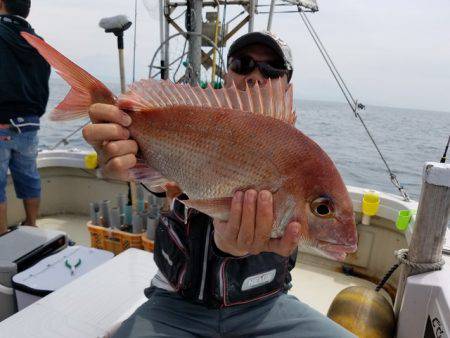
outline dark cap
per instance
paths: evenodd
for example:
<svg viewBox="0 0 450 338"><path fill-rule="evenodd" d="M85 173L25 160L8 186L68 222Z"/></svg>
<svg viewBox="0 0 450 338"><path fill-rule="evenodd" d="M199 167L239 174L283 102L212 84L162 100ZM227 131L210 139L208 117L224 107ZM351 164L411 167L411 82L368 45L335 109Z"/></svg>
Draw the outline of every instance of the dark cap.
<svg viewBox="0 0 450 338"><path fill-rule="evenodd" d="M8 14L22 16L20 17L26 18L28 17L30 10L31 4L31 0L4 0L5 7Z"/></svg>
<svg viewBox="0 0 450 338"><path fill-rule="evenodd" d="M288 45L276 35L273 33L265 31L261 31L259 32L254 32L248 33L240 37L233 42L229 49L228 54L228 59L244 48L250 45L255 44L261 44L266 46L273 50L283 61L286 68L289 72L288 81L291 79L293 70L292 59L292 54L290 49Z"/></svg>

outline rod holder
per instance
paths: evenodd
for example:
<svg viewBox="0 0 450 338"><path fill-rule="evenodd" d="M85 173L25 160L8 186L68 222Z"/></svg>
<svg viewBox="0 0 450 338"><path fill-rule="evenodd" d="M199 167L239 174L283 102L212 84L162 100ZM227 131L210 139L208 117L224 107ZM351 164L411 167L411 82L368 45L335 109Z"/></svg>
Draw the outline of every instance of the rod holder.
<svg viewBox="0 0 450 338"><path fill-rule="evenodd" d="M99 225L100 223L100 207L98 202L91 202L90 205L90 218L93 225Z"/></svg>
<svg viewBox="0 0 450 338"><path fill-rule="evenodd" d="M101 212L103 219L103 226L108 227L109 227L111 223L110 204L111 204L109 200L103 200L101 203Z"/></svg>
<svg viewBox="0 0 450 338"><path fill-rule="evenodd" d="M142 216L141 215L137 213L133 213L132 218L132 232L135 234L142 232L143 228Z"/></svg>

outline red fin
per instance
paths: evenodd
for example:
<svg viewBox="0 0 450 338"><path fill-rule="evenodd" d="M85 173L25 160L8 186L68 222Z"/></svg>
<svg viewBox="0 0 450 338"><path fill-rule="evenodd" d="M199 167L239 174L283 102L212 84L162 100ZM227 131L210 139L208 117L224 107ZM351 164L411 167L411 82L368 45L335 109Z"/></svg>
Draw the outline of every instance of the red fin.
<svg viewBox="0 0 450 338"><path fill-rule="evenodd" d="M167 181L158 171L145 164L142 160L138 160L137 164L133 168L129 169L129 176L132 181L137 181L145 183L147 185L161 185Z"/></svg>
<svg viewBox="0 0 450 338"><path fill-rule="evenodd" d="M297 119L293 108L292 85L284 86L281 79L269 80L265 86L256 85L252 87L247 87L245 91L239 90L233 82L229 87L220 89L214 89L209 85L204 89L198 86L193 87L183 84L174 84L168 81L160 81L153 79L146 79L133 84L129 87L129 91L125 94L120 96L118 102L119 108L126 110L137 111L148 111L165 107L188 106L223 108L239 110L271 117L293 125Z"/></svg>
<svg viewBox="0 0 450 338"><path fill-rule="evenodd" d="M56 69L57 73L72 87L70 92L60 104L55 108L50 117L53 120L68 120L83 117L88 115L89 106L94 103L102 103L115 104L116 98L112 93L104 84L71 61L41 39L31 34L25 32L21 32L22 37L40 53L52 67Z"/></svg>
<svg viewBox="0 0 450 338"><path fill-rule="evenodd" d="M220 199L200 200L182 200L180 201L188 207L195 209L200 211L210 216L210 217L217 218L223 221L227 221L228 219L230 209L231 205L232 197L225 197Z"/></svg>

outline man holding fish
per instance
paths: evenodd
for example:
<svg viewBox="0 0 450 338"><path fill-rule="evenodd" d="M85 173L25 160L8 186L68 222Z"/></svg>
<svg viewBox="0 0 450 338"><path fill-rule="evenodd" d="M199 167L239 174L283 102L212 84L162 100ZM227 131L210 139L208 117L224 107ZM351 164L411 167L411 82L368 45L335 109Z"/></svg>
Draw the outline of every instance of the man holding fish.
<svg viewBox="0 0 450 338"><path fill-rule="evenodd" d="M242 291L235 292L233 301L228 301L208 300L204 289L201 301L198 296L199 290L194 293L180 290L183 286L174 286L169 270L161 268L168 276L160 272L154 279L150 288L145 291L150 300L125 322L117 333L117 337L149 336L265 336L288 337L348 337L352 335L325 317L286 293L291 279L288 270L284 271L280 285L275 285L274 280L281 277L270 273L276 265L287 264L290 269L295 265L297 246L301 237L301 223L289 222L281 238L271 238L274 215L273 195L270 191L249 189L244 191L236 191L232 200L228 220L214 219L212 235L200 243L186 240L185 246L209 246L210 252L205 254L218 258L207 259L207 264L219 265L225 262L236 261L234 270L230 268L228 273L245 274L237 277L230 276L230 284L244 281L240 288L250 291L252 285L245 285L245 278L261 290L249 297ZM257 32L245 35L239 39L231 46L228 58L228 72L226 82L234 82L239 90L245 91L248 87L267 85L269 79L281 79L286 89L292 75L292 62L289 48L279 39L271 34ZM128 175L128 170L136 164L136 156L139 147L135 141L128 138L130 134L127 128L131 123L130 116L112 105L98 104L91 106L90 114L93 124L85 128L83 132L85 138L98 152L104 176L119 178ZM160 223L169 223L174 229L181 224L183 228L200 226L206 229L211 222L204 214L192 213L184 219L185 207L175 199L173 215ZM175 197L181 192L176 184L167 184L168 196ZM204 257L194 255L196 261L191 263L202 267ZM221 282L220 278L211 277L206 283ZM208 273L213 275L216 268L207 266ZM214 294L215 287L204 287L209 293ZM162 266L169 263L157 259ZM219 292L211 298L221 298Z"/></svg>
<svg viewBox="0 0 450 338"><path fill-rule="evenodd" d="M131 84L128 92L116 98L103 84L41 40L27 34L22 34L73 88L52 113L52 120L65 120L89 115L93 123L83 129L84 138L96 149L104 176L117 179L150 182L159 175L154 170L172 182L165 185L168 197L174 198L172 211L161 216L156 233L154 259L160 270L144 293L149 299L118 330L115 337L214 337L221 336L330 337L354 337L349 332L287 293L291 282L290 270L294 267L299 243L308 245L333 258L343 260L347 254L356 251L357 236L351 201L343 181L330 158L313 141L296 129L291 86L292 64L289 47L277 37L267 32L253 32L240 37L230 46L225 87L217 90L148 79ZM137 155L143 162L137 163Z"/></svg>

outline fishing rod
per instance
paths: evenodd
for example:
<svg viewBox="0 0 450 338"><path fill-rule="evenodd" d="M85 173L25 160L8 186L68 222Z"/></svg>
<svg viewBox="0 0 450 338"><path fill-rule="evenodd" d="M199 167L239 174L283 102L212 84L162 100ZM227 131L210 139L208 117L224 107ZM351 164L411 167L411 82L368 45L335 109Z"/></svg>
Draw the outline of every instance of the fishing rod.
<svg viewBox="0 0 450 338"><path fill-rule="evenodd" d="M67 145L69 144L69 138L71 137L79 131L90 123L90 120L88 121L79 127L75 130L71 132L65 137L63 138L59 141L53 146L48 149L52 150L55 150L58 146L62 144Z"/></svg>
<svg viewBox="0 0 450 338"><path fill-rule="evenodd" d="M409 196L404 187L400 183L397 177L390 167L371 133L359 112L360 110L365 109L365 105L357 101L353 96L326 49L317 33L302 8L298 5L298 11L303 22L327 65L346 100L354 114L360 121L382 160L389 174L392 183L399 191L405 201L410 201Z"/></svg>
<svg viewBox="0 0 450 338"><path fill-rule="evenodd" d="M450 134L445 148L444 153L440 161L440 163L445 163L446 161L447 152L449 148L450 142Z"/></svg>

